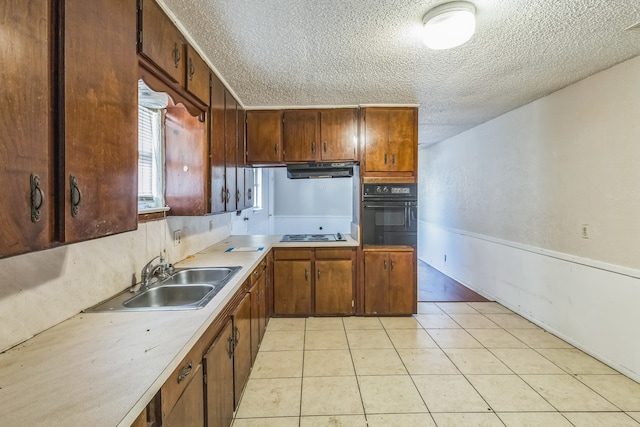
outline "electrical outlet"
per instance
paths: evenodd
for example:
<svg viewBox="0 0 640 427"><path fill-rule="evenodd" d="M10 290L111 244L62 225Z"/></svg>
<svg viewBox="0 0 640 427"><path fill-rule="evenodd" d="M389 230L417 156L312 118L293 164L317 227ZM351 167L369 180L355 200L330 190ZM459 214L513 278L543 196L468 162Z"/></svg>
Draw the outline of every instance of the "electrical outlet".
<svg viewBox="0 0 640 427"><path fill-rule="evenodd" d="M176 246L180 245L181 241L181 230L175 230L173 234L174 242L174 246Z"/></svg>
<svg viewBox="0 0 640 427"><path fill-rule="evenodd" d="M581 227L581 237L584 239L590 239L590 231L589 224L582 224Z"/></svg>

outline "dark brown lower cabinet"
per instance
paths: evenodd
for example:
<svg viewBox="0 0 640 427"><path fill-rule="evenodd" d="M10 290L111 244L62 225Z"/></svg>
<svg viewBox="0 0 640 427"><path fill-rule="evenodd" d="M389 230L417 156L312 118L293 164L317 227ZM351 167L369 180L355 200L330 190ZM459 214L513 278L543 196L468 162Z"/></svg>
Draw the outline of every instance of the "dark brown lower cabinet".
<svg viewBox="0 0 640 427"><path fill-rule="evenodd" d="M274 256L273 293L274 315L345 315L352 314L354 309L355 259L355 250L351 248L300 248L296 249L276 249Z"/></svg>
<svg viewBox="0 0 640 427"><path fill-rule="evenodd" d="M191 379L173 408L167 415L163 423L163 427L202 427L204 420L204 398L203 394L204 386L203 372L202 365L198 364L188 375Z"/></svg>
<svg viewBox="0 0 640 427"><path fill-rule="evenodd" d="M233 366L233 328L232 321L229 319L224 327L204 356L203 361L206 373L207 427L226 427L230 426L232 421L234 408L234 389ZM198 425L202 427L202 422Z"/></svg>
<svg viewBox="0 0 640 427"><path fill-rule="evenodd" d="M415 252L412 248L392 250L388 249L364 249L364 280L365 314L415 314L417 301Z"/></svg>
<svg viewBox="0 0 640 427"><path fill-rule="evenodd" d="M248 292L244 297L232 316L233 321L234 351L233 365L234 393L234 407L237 407L242 394L243 389L250 373L252 361L251 354L251 299Z"/></svg>
<svg viewBox="0 0 640 427"><path fill-rule="evenodd" d="M309 315L311 312L311 287L312 269L310 260L276 260L274 262L274 313L278 315Z"/></svg>

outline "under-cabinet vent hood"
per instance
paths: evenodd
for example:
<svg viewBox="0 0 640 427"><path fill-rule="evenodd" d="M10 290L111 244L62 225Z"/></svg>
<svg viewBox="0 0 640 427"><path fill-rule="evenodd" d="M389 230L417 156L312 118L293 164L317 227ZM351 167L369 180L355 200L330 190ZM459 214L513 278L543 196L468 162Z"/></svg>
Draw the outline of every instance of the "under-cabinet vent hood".
<svg viewBox="0 0 640 427"><path fill-rule="evenodd" d="M331 162L329 163L319 163L291 164L287 165L287 177L291 179L327 178L348 178L353 176L353 170L354 162Z"/></svg>

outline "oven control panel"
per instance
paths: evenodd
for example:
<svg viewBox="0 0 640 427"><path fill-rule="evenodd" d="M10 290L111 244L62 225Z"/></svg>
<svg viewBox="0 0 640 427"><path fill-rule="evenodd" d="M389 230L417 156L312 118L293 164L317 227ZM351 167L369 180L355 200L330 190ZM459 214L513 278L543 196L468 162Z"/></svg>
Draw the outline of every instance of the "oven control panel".
<svg viewBox="0 0 640 427"><path fill-rule="evenodd" d="M378 198L390 198L417 199L417 184L382 184L378 183L374 184L366 183L363 186L363 198L375 197Z"/></svg>

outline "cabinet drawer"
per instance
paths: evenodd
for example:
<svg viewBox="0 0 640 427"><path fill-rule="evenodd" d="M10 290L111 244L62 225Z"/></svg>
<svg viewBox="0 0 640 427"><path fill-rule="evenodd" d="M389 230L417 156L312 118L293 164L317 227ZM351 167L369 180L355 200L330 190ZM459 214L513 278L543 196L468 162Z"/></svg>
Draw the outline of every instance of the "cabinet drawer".
<svg viewBox="0 0 640 427"><path fill-rule="evenodd" d="M311 255L312 249L306 248L299 248L295 249L274 249L274 260L286 260L307 259L307 260L311 259Z"/></svg>
<svg viewBox="0 0 640 427"><path fill-rule="evenodd" d="M316 254L315 259L351 259L353 253L353 249L349 248L316 248Z"/></svg>
<svg viewBox="0 0 640 427"><path fill-rule="evenodd" d="M161 392L161 404L162 418L164 419L172 410L181 395L190 382L200 362L202 354L196 354L197 351L194 347L182 361L179 366L175 369L162 387Z"/></svg>

